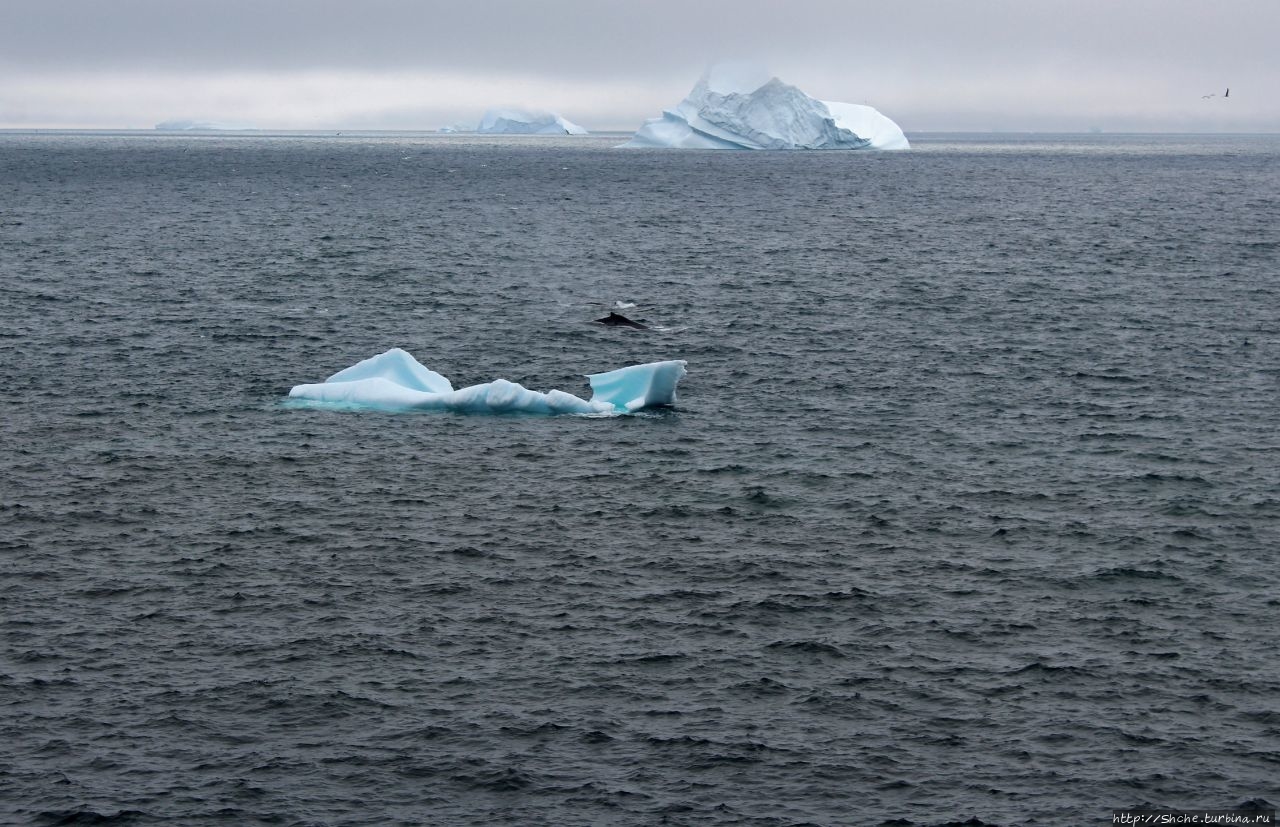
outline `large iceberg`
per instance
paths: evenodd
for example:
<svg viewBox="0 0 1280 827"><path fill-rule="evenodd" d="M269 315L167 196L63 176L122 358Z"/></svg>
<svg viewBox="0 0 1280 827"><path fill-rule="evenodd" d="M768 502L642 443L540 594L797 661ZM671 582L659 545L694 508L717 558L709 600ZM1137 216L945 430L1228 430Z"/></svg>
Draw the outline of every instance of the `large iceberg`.
<svg viewBox="0 0 1280 827"><path fill-rule="evenodd" d="M648 120L623 147L638 148L751 149L859 149L907 150L910 144L899 126L871 106L818 100L755 67L723 63L710 69L681 103L658 118Z"/></svg>
<svg viewBox="0 0 1280 827"><path fill-rule="evenodd" d="M587 130L555 113L549 112L511 109L491 109L486 111L477 129L478 133L493 134L533 134L588 135Z"/></svg>
<svg viewBox="0 0 1280 827"><path fill-rule="evenodd" d="M396 411L435 410L481 413L522 412L544 414L616 414L633 412L645 408L675 405L677 384L686 373L684 360L654 362L587 376L594 395L588 400L557 390L540 393L503 379L455 390L448 379L422 365L405 350L394 348L336 373L322 383L296 385L288 394L291 399L328 406Z"/></svg>

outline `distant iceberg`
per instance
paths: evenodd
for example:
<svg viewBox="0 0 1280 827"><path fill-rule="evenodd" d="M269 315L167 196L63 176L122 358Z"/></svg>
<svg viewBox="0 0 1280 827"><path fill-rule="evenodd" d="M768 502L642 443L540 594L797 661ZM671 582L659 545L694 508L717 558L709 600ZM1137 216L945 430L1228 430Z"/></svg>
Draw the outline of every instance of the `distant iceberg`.
<svg viewBox="0 0 1280 827"><path fill-rule="evenodd" d="M543 414L617 414L676 404L676 386L686 373L684 360L654 362L586 376L594 393L589 401L558 390L541 393L503 379L455 390L448 379L422 365L405 350L394 348L334 374L322 383L296 385L288 395L292 399L324 406L392 411L433 410L479 413L521 412Z"/></svg>
<svg viewBox="0 0 1280 827"><path fill-rule="evenodd" d="M555 113L549 112L512 109L490 109L484 115L476 131L485 134L537 134L588 135L587 130Z"/></svg>
<svg viewBox="0 0 1280 827"><path fill-rule="evenodd" d="M256 127L242 124L232 124L220 122L200 120L179 119L161 122L155 125L155 130L170 131L223 131L252 130Z"/></svg>
<svg viewBox="0 0 1280 827"><path fill-rule="evenodd" d="M649 119L622 148L750 149L859 149L908 150L910 145L899 125L870 106L818 100L751 65L722 63L709 70L681 103L658 118Z"/></svg>

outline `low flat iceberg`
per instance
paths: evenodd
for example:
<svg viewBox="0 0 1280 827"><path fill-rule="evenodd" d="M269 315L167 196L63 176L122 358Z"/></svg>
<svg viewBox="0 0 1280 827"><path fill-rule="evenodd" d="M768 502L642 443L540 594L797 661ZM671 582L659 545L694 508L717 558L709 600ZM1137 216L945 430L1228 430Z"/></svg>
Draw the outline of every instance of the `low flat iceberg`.
<svg viewBox="0 0 1280 827"><path fill-rule="evenodd" d="M257 129L255 127L245 124L229 123L205 120L182 119L164 121L155 125L155 130L168 131L245 131Z"/></svg>
<svg viewBox="0 0 1280 827"><path fill-rule="evenodd" d="M483 134L537 134L588 135L587 130L555 113L532 110L508 109L491 109L486 111L476 131Z"/></svg>
<svg viewBox="0 0 1280 827"><path fill-rule="evenodd" d="M594 414L598 415L631 413L645 408L671 406L676 403L676 386L686 373L684 360L654 362L586 376L594 393L589 401L555 389L542 394L502 378L456 390L447 378L429 369L404 350L395 348L339 371L321 383L295 385L289 392L290 399L322 406L393 411L432 410L479 413Z"/></svg>
<svg viewBox="0 0 1280 827"><path fill-rule="evenodd" d="M664 111L661 117L648 120L622 148L744 149L907 150L910 144L899 126L871 106L818 100L754 66L743 64L720 64L707 71L687 97L673 109Z"/></svg>

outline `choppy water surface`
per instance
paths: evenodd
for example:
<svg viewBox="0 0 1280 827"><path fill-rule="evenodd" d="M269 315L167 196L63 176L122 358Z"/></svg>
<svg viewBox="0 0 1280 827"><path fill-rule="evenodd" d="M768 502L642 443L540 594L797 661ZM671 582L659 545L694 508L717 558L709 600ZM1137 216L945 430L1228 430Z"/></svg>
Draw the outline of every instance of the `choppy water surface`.
<svg viewBox="0 0 1280 827"><path fill-rule="evenodd" d="M1280 140L1273 138L920 138L910 154L623 152L598 139L475 141L414 136L204 136L0 135L0 376L4 390L0 463L0 814L19 823L684 825L1067 824L1107 823L1114 806L1230 807L1248 799L1280 800L1277 550L1280 537ZM677 410L620 419L396 415L288 409L286 391L396 345L461 385L499 378L587 393L581 374L654 359L689 360ZM667 333L590 325L620 300Z"/></svg>

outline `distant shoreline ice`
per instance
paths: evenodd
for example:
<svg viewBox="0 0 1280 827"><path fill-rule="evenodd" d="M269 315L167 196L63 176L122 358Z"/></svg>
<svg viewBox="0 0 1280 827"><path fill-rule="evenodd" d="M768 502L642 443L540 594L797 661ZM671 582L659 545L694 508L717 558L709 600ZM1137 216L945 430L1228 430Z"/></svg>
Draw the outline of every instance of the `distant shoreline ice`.
<svg viewBox="0 0 1280 827"><path fill-rule="evenodd" d="M219 122L187 119L178 119L161 122L155 125L155 129L161 131L245 131L257 129L256 127L240 124L231 124Z"/></svg>

